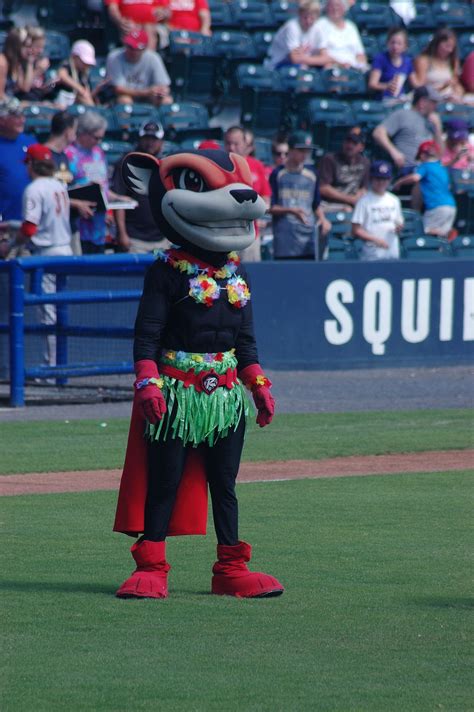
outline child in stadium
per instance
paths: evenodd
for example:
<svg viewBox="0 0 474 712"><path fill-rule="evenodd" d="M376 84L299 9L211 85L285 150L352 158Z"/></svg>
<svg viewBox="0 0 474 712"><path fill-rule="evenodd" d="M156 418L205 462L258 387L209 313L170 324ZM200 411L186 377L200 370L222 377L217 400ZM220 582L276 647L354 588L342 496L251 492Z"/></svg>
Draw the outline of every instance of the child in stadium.
<svg viewBox="0 0 474 712"><path fill-rule="evenodd" d="M453 239L453 226L456 216L456 204L455 199L450 189L450 179L448 170L440 163L441 150L439 145L431 139L420 144L418 151L417 158L420 162L413 172L397 180L394 186L394 190L404 185L420 184L425 211L423 217L424 228L426 233L448 239Z"/></svg>
<svg viewBox="0 0 474 712"><path fill-rule="evenodd" d="M404 222L399 198L387 190L392 178L392 165L385 161L374 161L370 168L370 190L356 203L352 217L352 234L363 241L361 259L367 261L399 259L399 241L398 234L403 227Z"/></svg>

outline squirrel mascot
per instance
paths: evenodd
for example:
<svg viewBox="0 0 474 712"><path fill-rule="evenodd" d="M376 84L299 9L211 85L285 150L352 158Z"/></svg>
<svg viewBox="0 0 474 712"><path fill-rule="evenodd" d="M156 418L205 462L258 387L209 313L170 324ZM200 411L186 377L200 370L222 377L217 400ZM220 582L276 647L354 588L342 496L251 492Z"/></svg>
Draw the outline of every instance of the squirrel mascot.
<svg viewBox="0 0 474 712"><path fill-rule="evenodd" d="M148 196L153 216L161 231L176 247L157 253L157 259L147 272L135 325L134 352L134 399L126 457L120 488L114 530L139 538L130 550L137 568L115 593L119 598L164 598L168 596L166 546L166 536L206 533L208 487L211 495L214 524L217 538L217 558L213 570L211 593L247 598L278 596L285 590L273 576L248 570L252 546L238 538L238 506L234 488L242 451L248 402L244 386L251 392L257 409L257 422L262 428L271 422L275 403L270 391L271 384L258 363L247 277L234 250L243 250L255 240L254 221L265 213L265 203L251 187L251 176L245 158L218 150L204 150L173 154L160 160L146 154L132 153L125 157L121 170L128 188L138 196Z"/></svg>

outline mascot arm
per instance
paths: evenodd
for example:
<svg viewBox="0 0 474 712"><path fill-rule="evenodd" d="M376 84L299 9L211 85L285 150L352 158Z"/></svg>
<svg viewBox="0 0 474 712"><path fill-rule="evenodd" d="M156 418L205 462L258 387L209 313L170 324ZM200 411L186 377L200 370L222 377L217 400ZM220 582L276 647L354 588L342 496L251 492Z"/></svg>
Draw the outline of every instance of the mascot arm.
<svg viewBox="0 0 474 712"><path fill-rule="evenodd" d="M257 415L256 422L260 427L264 427L272 422L275 408L275 402L270 390L272 383L265 375L261 367L257 362L239 371L239 376L245 386L251 390L254 402L257 409Z"/></svg>
<svg viewBox="0 0 474 712"><path fill-rule="evenodd" d="M135 362L143 360L155 360L159 358L162 346L162 335L168 320L173 299L173 295L168 285L167 276L160 267L160 263L154 263L147 273L135 323L134 344L133 350Z"/></svg>
<svg viewBox="0 0 474 712"><path fill-rule="evenodd" d="M162 418L165 413L167 408L166 403L161 391L161 388L163 384L159 374L156 362L152 360L143 359L134 363L134 367L136 378L134 385L135 391L135 400L140 409L142 414L150 423L155 424Z"/></svg>

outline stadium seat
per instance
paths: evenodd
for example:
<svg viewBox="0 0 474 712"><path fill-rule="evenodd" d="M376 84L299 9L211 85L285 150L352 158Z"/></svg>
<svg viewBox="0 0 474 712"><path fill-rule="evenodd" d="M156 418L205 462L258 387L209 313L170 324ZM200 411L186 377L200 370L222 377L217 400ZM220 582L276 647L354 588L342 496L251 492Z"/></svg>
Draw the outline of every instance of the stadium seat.
<svg viewBox="0 0 474 712"><path fill-rule="evenodd" d="M452 2L447 0L435 0L432 7L433 16L436 24L442 25L446 25L453 28L464 28L468 29L474 26L474 19L472 5L464 0L460 0Z"/></svg>
<svg viewBox="0 0 474 712"><path fill-rule="evenodd" d="M437 109L443 123L453 119L461 119L467 122L470 127L474 129L474 107L467 104L455 104L451 102L442 102L438 104Z"/></svg>
<svg viewBox="0 0 474 712"><path fill-rule="evenodd" d="M417 236L422 236L424 233L424 229L423 220L421 214L416 210L408 208L403 208L402 212L404 220L404 226L400 236L400 240Z"/></svg>
<svg viewBox="0 0 474 712"><path fill-rule="evenodd" d="M463 235L458 237L449 243L454 256L460 258L466 258L470 259L474 258L474 235Z"/></svg>
<svg viewBox="0 0 474 712"><path fill-rule="evenodd" d="M328 239L326 252L325 261L335 261L354 260L358 259L358 254L353 241L330 235Z"/></svg>
<svg viewBox="0 0 474 712"><path fill-rule="evenodd" d="M321 71L321 79L324 93L343 96L346 100L351 98L358 97L367 96L367 81L365 75L358 71L353 69L337 68L325 69Z"/></svg>
<svg viewBox="0 0 474 712"><path fill-rule="evenodd" d="M134 144L129 142L116 140L110 140L108 139L101 142L101 147L104 152L111 174L113 169L113 168L119 159L126 153L134 150Z"/></svg>
<svg viewBox="0 0 474 712"><path fill-rule="evenodd" d="M360 30L375 31L385 29L392 26L398 26L402 24L400 17L391 9L387 3L379 2L364 1L356 4L351 7L348 14L348 18L354 22Z"/></svg>
<svg viewBox="0 0 474 712"><path fill-rule="evenodd" d="M212 36L213 55L225 58L229 60L250 60L254 59L256 55L254 46L250 34L246 32L234 31L215 31Z"/></svg>
<svg viewBox="0 0 474 712"><path fill-rule="evenodd" d="M42 104L31 104L24 107L25 125L25 133L34 134L39 141L43 141L49 136L52 116L56 113L57 109L54 107L47 106Z"/></svg>
<svg viewBox="0 0 474 712"><path fill-rule="evenodd" d="M323 93L323 84L321 78L321 70L313 69L304 69L297 66L288 65L280 67L276 71L279 77L280 83L283 89L290 92L294 92L300 90L319 94Z"/></svg>
<svg viewBox="0 0 474 712"><path fill-rule="evenodd" d="M266 136L273 135L276 131L285 127L285 116L288 120L290 114L286 111L287 105L287 95L285 91L271 87L265 88L247 86L242 88L241 93L241 112L240 116L242 124L260 134Z"/></svg>
<svg viewBox="0 0 474 712"><path fill-rule="evenodd" d="M252 39L254 46L256 58L260 61L262 61L268 56L269 50L273 40L275 33L272 31L267 30L265 31L259 31L252 33Z"/></svg>
<svg viewBox="0 0 474 712"><path fill-rule="evenodd" d="M66 32L71 32L81 25L82 18L87 14L83 0L41 0L37 3L36 12L37 17L40 25L46 28Z"/></svg>
<svg viewBox="0 0 474 712"><path fill-rule="evenodd" d="M312 130L315 144L322 148L325 152L339 150L343 138L346 133L348 127L354 124L354 120L352 110L349 102L335 99L317 98L312 98L309 102L306 115L306 120L302 120L302 124Z"/></svg>
<svg viewBox="0 0 474 712"><path fill-rule="evenodd" d="M297 14L298 6L297 0L271 0L270 7L275 26L279 27Z"/></svg>
<svg viewBox="0 0 474 712"><path fill-rule="evenodd" d="M68 58L70 53L70 42L68 36L62 32L50 30L47 30L45 37L45 46L44 55L49 58L52 66L56 66L61 63L64 59Z"/></svg>
<svg viewBox="0 0 474 712"><path fill-rule="evenodd" d="M368 60L371 61L376 54L380 51L385 51L385 43L382 50L380 48L380 42L379 37L370 34L361 34L361 37Z"/></svg>
<svg viewBox="0 0 474 712"><path fill-rule="evenodd" d="M276 29L277 24L267 2L263 0L235 0L230 6L231 12L235 25L244 31L249 32L260 30L267 30Z"/></svg>
<svg viewBox="0 0 474 712"><path fill-rule="evenodd" d="M129 140L132 136L136 135L141 125L147 120L158 120L159 114L159 110L153 104L136 103L135 104L115 105L112 109L115 119L114 124L114 128L118 129L121 133L119 137L122 140Z"/></svg>
<svg viewBox="0 0 474 712"><path fill-rule="evenodd" d="M196 102L182 102L160 107L158 115L161 122L170 139L178 142L187 138L202 134L202 137L210 137L209 130L209 116L207 110L203 105Z"/></svg>
<svg viewBox="0 0 474 712"><path fill-rule="evenodd" d="M474 171L467 169L451 169L450 172L452 187L455 193L465 193L474 198Z"/></svg>
<svg viewBox="0 0 474 712"><path fill-rule="evenodd" d="M237 29L230 9L230 6L221 0L209 0L209 6L211 14L213 31L218 30L216 29L222 30Z"/></svg>
<svg viewBox="0 0 474 712"><path fill-rule="evenodd" d="M425 260L444 259L448 258L452 256L452 252L448 242L438 237L422 235L424 236L408 237L401 241L401 257L405 259Z"/></svg>
<svg viewBox="0 0 474 712"><path fill-rule="evenodd" d="M172 83L173 96L178 100L195 100L206 104L219 94L221 84L220 79L222 60L214 55L212 39L196 33L185 31L170 32L170 45L168 55L168 69Z"/></svg>
<svg viewBox="0 0 474 712"><path fill-rule="evenodd" d="M348 240L352 238L352 225L351 220L352 212L348 212L340 210L335 211L331 211L330 208L325 208L325 216L331 223L331 227L330 236L334 238L344 239Z"/></svg>
<svg viewBox="0 0 474 712"><path fill-rule="evenodd" d="M436 27L437 23L434 18L431 5L425 2L416 2L416 17L409 23L409 30L410 34L414 31L420 32L425 31L434 31Z"/></svg>
<svg viewBox="0 0 474 712"><path fill-rule="evenodd" d="M238 66L236 70L236 76L238 84L240 88L246 87L261 88L280 88L280 79L278 74L272 70L260 65L247 63L243 63Z"/></svg>
<svg viewBox="0 0 474 712"><path fill-rule="evenodd" d="M363 99L361 100L355 100L351 102L352 109L355 123L369 130L371 130L386 118L390 110L380 101Z"/></svg>

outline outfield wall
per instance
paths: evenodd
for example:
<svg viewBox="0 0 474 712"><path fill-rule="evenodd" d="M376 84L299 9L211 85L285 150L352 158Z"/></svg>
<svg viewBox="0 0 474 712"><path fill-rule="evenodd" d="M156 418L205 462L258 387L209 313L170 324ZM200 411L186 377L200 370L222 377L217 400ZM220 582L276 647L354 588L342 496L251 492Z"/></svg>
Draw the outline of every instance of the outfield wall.
<svg viewBox="0 0 474 712"><path fill-rule="evenodd" d="M473 355L474 327L474 260L451 259L444 261L403 261L386 264L381 263L339 262L322 264L309 262L266 262L248 265L253 297L255 323L261 361L267 368L288 369L330 369L422 365L436 366L469 362ZM87 326L133 326L137 303L79 304L69 306L69 323ZM69 361L91 361L132 360L131 339L72 338L68 340ZM69 276L68 289L139 289L143 279L136 275L89 277ZM41 338L32 335L27 337L26 358L28 366L40 365L42 358ZM8 296L7 275L0 272L0 323L8 323ZM8 378L8 337L4 332L0 337L0 378ZM37 321L37 309L31 306L27 311L27 323Z"/></svg>

